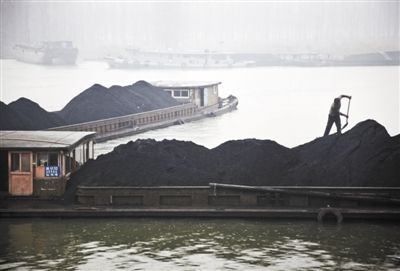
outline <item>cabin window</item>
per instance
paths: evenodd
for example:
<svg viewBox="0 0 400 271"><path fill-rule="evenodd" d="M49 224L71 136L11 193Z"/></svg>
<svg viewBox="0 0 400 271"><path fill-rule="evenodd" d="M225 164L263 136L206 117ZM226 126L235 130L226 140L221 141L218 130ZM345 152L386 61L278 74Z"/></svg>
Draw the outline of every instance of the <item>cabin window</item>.
<svg viewBox="0 0 400 271"><path fill-rule="evenodd" d="M30 154L28 153L23 153L19 154L21 155L21 171L24 172L30 172L30 166L31 168L30 161Z"/></svg>
<svg viewBox="0 0 400 271"><path fill-rule="evenodd" d="M181 96L184 97L188 97L189 96L189 92L186 90L182 90L181 92Z"/></svg>
<svg viewBox="0 0 400 271"><path fill-rule="evenodd" d="M166 91L171 97L172 95L172 91L168 90Z"/></svg>
<svg viewBox="0 0 400 271"><path fill-rule="evenodd" d="M38 153L37 156L37 166L47 166L48 162L48 154L46 153Z"/></svg>
<svg viewBox="0 0 400 271"><path fill-rule="evenodd" d="M20 167L20 154L18 153L12 153L11 156L11 171L19 171Z"/></svg>
<svg viewBox="0 0 400 271"><path fill-rule="evenodd" d="M180 97L181 96L181 92L179 91L174 91L174 97Z"/></svg>
<svg viewBox="0 0 400 271"><path fill-rule="evenodd" d="M58 154L56 153L49 153L49 166L58 166Z"/></svg>
<svg viewBox="0 0 400 271"><path fill-rule="evenodd" d="M11 171L24 172L30 172L31 163L30 162L30 153L11 153Z"/></svg>
<svg viewBox="0 0 400 271"><path fill-rule="evenodd" d="M37 166L58 166L58 153L52 152L50 153L38 153L37 156Z"/></svg>

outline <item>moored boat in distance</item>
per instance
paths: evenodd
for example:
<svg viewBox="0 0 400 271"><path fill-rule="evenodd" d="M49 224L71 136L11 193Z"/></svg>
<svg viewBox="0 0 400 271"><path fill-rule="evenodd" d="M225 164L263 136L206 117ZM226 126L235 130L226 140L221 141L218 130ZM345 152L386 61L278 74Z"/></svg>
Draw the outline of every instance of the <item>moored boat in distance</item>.
<svg viewBox="0 0 400 271"><path fill-rule="evenodd" d="M258 52L236 52L200 51L183 51L181 52L168 50L162 51L147 51L135 49L126 49L127 53L124 56L114 57L109 56L105 58L111 68L126 69L140 69L144 68L163 69L191 69L214 68L233 68L275 66L308 66L312 67L319 66L359 66L400 65L400 51L374 51L363 53L353 54L346 54L319 52L278 53Z"/></svg>
<svg viewBox="0 0 400 271"><path fill-rule="evenodd" d="M124 57L105 57L105 59L111 68L133 69L146 68L185 68L192 68L196 69L205 68L224 68L247 67L254 66L256 62L248 60L235 60L231 57L233 53L225 52L215 52L206 50L204 51L188 51L182 52L168 51L145 51L134 49L127 49L128 56Z"/></svg>
<svg viewBox="0 0 400 271"><path fill-rule="evenodd" d="M71 41L47 41L37 44L33 45L21 44L16 44L13 48L14 55L17 60L24 62L36 64L55 65L71 65L75 64L77 59L78 53L78 49L74 47Z"/></svg>

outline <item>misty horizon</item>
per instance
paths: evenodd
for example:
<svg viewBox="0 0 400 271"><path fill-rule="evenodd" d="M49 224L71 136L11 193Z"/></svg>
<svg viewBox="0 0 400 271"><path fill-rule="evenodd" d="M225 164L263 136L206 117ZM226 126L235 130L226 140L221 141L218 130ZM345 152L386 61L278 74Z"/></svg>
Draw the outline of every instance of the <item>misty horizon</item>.
<svg viewBox="0 0 400 271"><path fill-rule="evenodd" d="M272 53L320 53L339 54L362 53L399 50L399 1L333 2L327 1L309 2L208 2L106 2L102 1L92 2L42 2L26 1L22 2L2 1L1 6L2 27L1 31L2 49L2 57L6 57L14 45L20 43L29 44L57 40L70 40L79 48L81 57L98 57L117 52L129 47L145 50L173 50L177 51L196 50Z"/></svg>

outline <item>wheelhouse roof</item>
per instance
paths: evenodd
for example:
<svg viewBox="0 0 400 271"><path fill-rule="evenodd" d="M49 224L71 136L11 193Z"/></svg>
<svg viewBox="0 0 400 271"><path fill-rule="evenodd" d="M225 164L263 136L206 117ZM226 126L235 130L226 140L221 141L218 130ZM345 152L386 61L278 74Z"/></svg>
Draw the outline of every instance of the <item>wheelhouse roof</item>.
<svg viewBox="0 0 400 271"><path fill-rule="evenodd" d="M64 150L70 150L74 148L80 144L90 140L95 137L95 132L83 132L61 131L0 131L0 149L41 149Z"/></svg>
<svg viewBox="0 0 400 271"><path fill-rule="evenodd" d="M162 88L167 89L178 89L197 88L208 87L217 85L221 84L221 82L213 81L167 81L155 81L157 82L152 82L152 85Z"/></svg>

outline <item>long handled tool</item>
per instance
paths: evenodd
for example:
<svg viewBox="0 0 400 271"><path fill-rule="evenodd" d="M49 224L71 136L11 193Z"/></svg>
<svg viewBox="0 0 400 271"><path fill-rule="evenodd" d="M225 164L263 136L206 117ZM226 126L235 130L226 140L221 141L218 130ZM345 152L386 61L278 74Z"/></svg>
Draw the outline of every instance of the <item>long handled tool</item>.
<svg viewBox="0 0 400 271"><path fill-rule="evenodd" d="M209 187L213 189L214 196L218 195L217 194L217 188L234 189L246 191L266 192L273 193L278 193L291 195L308 196L312 196L322 198L332 198L346 200L366 201L369 202L384 203L396 205L400 205L400 198L389 196L391 197L382 196L377 193L373 196L373 192L368 195L361 193L353 192L352 194L350 188L347 193L328 192L316 191L312 191L304 189L294 189L279 187L279 188L263 186L249 186L229 184L215 183L209 183ZM379 190L379 188L376 189Z"/></svg>
<svg viewBox="0 0 400 271"><path fill-rule="evenodd" d="M348 126L349 110L350 108L351 96L347 96L343 95L344 97L348 98L349 102L348 100L348 104L346 117L346 121L345 125L340 129L342 130Z"/></svg>

